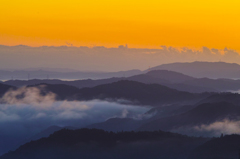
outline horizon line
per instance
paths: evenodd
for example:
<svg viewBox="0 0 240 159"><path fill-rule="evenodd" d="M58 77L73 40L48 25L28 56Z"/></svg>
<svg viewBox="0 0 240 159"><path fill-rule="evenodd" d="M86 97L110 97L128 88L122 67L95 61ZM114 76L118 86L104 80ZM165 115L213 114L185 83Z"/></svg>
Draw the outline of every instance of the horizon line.
<svg viewBox="0 0 240 159"><path fill-rule="evenodd" d="M213 49L222 50L226 49L236 51L238 52L238 50L232 49L229 47L225 47L221 49L217 48L204 46L198 47L188 47L190 46L177 47L169 45L170 46L164 45L159 45L159 48L155 48L139 47L129 47L128 44L122 45L118 45L118 47L107 47L102 45L88 46L84 45L80 46L68 45L48 45L34 46L21 44L17 45L8 45L0 44L0 46L11 47L20 47L18 46L34 48L49 47L49 48L52 47L58 48L62 47L73 48L98 48L115 49L141 49L158 50L163 50L165 46L168 50L168 48L174 48L178 50L187 49L197 51L202 51L203 48Z"/></svg>

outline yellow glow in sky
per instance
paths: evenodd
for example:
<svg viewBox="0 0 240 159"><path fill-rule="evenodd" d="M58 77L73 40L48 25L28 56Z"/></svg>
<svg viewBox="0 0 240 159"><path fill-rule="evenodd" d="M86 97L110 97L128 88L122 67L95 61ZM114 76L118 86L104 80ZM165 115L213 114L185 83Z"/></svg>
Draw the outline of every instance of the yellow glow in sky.
<svg viewBox="0 0 240 159"><path fill-rule="evenodd" d="M162 45L178 47L188 47L199 48L204 46L221 49L228 47L236 50L240 50L240 30L240 0L183 0L149 0L147 1L139 0L80 0L14 0L8 1L4 0L0 0L0 45L18 45L20 44L33 46L52 45L62 45L89 46L102 45L108 47L115 47L119 45L126 44L130 47L145 48L158 48Z"/></svg>

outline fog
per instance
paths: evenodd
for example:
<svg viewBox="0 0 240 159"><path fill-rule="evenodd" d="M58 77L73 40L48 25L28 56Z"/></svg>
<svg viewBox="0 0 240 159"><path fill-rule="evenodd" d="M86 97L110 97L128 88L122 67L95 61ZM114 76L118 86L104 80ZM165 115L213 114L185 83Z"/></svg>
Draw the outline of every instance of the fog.
<svg viewBox="0 0 240 159"><path fill-rule="evenodd" d="M225 120L215 122L207 125L204 124L199 126L195 126L194 129L201 132L210 132L215 136L220 136L222 134L226 134L224 135L229 134L229 135L232 134L240 134L240 121L231 121L228 119L223 119Z"/></svg>
<svg viewBox="0 0 240 159"><path fill-rule="evenodd" d="M221 120L208 124L203 124L195 126L185 126L177 128L170 130L173 132L179 133L191 136L195 136L212 137L217 137L221 136L221 134L227 135L236 134L240 134L240 120L230 120L227 118L222 120Z"/></svg>
<svg viewBox="0 0 240 159"><path fill-rule="evenodd" d="M132 117L139 121L145 116L141 115L151 108L145 107L133 106L129 105L125 105L111 102L101 101L94 100L94 101L83 102L71 101L58 101L50 103L42 102L44 103L28 104L21 103L15 104L0 104L0 141L1 139L0 148L0 154L5 152L9 150L12 146L17 145L27 139L47 128L54 125L63 127L66 126L71 126L76 128L80 128L94 123L102 122L110 118L115 117L124 118L128 117Z"/></svg>
<svg viewBox="0 0 240 159"><path fill-rule="evenodd" d="M0 107L0 141L1 139L0 148L0 154L6 150L13 145L26 139L40 132L50 126L54 125L63 127L68 126L79 128L95 123L102 122L110 118L115 117L124 118L129 117L133 118L137 120L141 120L146 116L142 115L151 108L149 107L137 106L130 105L129 102L127 104L105 101L94 100L92 101L55 101L55 94L51 93L51 92L43 95L38 88L28 87L23 87L16 90L10 90L2 97Z"/></svg>
<svg viewBox="0 0 240 159"><path fill-rule="evenodd" d="M116 103L101 101L94 100L94 101L83 102L67 101L62 101L50 103L26 104L0 104L0 128L6 131L18 125L19 128L24 129L20 131L26 131L37 132L47 127L52 125L65 126L71 126L80 127L85 126L92 123L105 121L109 118L116 117L124 118L128 117L132 117L136 119L141 119L141 115L151 108L145 107L141 107L128 105L124 105Z"/></svg>

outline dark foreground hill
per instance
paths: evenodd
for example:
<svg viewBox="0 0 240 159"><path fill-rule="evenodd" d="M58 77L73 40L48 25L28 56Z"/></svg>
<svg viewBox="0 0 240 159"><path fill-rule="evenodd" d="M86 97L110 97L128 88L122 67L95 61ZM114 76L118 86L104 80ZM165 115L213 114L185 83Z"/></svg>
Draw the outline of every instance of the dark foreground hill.
<svg viewBox="0 0 240 159"><path fill-rule="evenodd" d="M124 159L134 159L132 158L141 159L147 159L145 158L157 159L161 158L168 159L185 159L190 153L193 149L209 140L205 138L199 138L189 137L177 134L166 132L161 131L149 132L122 132L116 133L95 129L88 129L70 130L64 129L54 133L47 138L43 138L39 140L30 142L18 148L16 151L10 152L0 157L0 159L31 159L35 158L40 159L77 159L81 158L88 159Z"/></svg>
<svg viewBox="0 0 240 159"><path fill-rule="evenodd" d="M215 138L209 141L195 149L191 154L188 159L238 159L240 154L239 155L240 145L240 135L226 135L226 136L218 138Z"/></svg>

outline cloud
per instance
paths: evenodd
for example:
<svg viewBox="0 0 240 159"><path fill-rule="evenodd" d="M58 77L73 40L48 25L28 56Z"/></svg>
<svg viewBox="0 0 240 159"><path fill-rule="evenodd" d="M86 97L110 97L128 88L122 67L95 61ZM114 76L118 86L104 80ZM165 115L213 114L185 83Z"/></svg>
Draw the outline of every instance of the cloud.
<svg viewBox="0 0 240 159"><path fill-rule="evenodd" d="M215 136L219 136L223 133L224 134L240 134L240 121L232 121L228 119L224 119L223 121L219 121L212 123L208 125L202 124L204 125L196 126L195 125L194 129L201 132L212 132Z"/></svg>
<svg viewBox="0 0 240 159"><path fill-rule="evenodd" d="M16 104L14 105L23 104L29 104L43 106L48 106L52 104L55 100L56 96L54 93L50 92L44 95L42 94L42 90L44 90L45 85L42 85L38 87L40 88L34 87L22 87L15 90L11 90L5 93L1 99L1 103L2 102L9 104Z"/></svg>
<svg viewBox="0 0 240 159"><path fill-rule="evenodd" d="M30 136L52 125L81 127L86 126L90 124L101 122L113 117L127 118L128 117L134 118L139 120L143 119L141 115L150 109L147 107L127 105L116 103L104 101L93 100L93 101L82 102L72 101L58 101L54 102L50 105L44 106L46 105L42 103L28 104L23 103L11 104L0 104L0 130L1 128L0 137L2 133L7 134L13 134L13 136L16 136L15 132L16 133L22 132L22 136Z"/></svg>
<svg viewBox="0 0 240 159"><path fill-rule="evenodd" d="M174 132L183 134L191 136L197 136L214 137L212 136L218 137L222 134L226 135L229 134L240 134L240 120L231 120L227 118L226 119L219 121L214 122L209 124L204 124L192 126L184 126L172 129L171 131Z"/></svg>
<svg viewBox="0 0 240 159"><path fill-rule="evenodd" d="M55 125L64 127L65 126L72 126L78 128L86 126L95 123L102 122L112 117L118 117L123 118L132 117L137 119L141 118L136 118L150 109L149 107L144 107L140 106L132 105L128 102L120 100L123 104L112 102L106 101L102 101L96 100L83 102L73 101L55 101L55 94L51 93L45 93L43 96L41 88L35 88L23 87L16 90L11 90L5 94L1 100L0 108L0 147L6 147L5 148L2 153L10 149L4 145L16 145L20 143L26 139L36 134L50 126Z"/></svg>
<svg viewBox="0 0 240 159"><path fill-rule="evenodd" d="M3 112L0 112L0 122L3 123L1 122L14 121L21 119L20 118L18 115L14 114L7 114Z"/></svg>
<svg viewBox="0 0 240 159"><path fill-rule="evenodd" d="M0 138L18 138L21 140L24 138L29 137L35 134L52 125L65 126L83 127L95 123L102 122L112 117L116 117L125 118L130 117L135 118L141 120L140 116L150 109L150 107L144 107L140 106L132 105L128 102L120 100L121 104L115 102L94 100L90 101L84 101L80 102L76 101L55 101L56 94L49 92L43 94L44 86L36 88L28 87L23 87L16 90L10 90L2 97L0 107Z"/></svg>
<svg viewBox="0 0 240 159"><path fill-rule="evenodd" d="M146 70L149 66L153 67L162 64L176 62L182 62L205 61L215 62L220 60L225 62L238 63L240 64L240 57L238 51L227 48L223 49L219 49L204 47L201 49L196 50L185 47L181 48L162 46L158 49L144 49L128 48L123 46L118 48L94 47L74 47L67 43L70 47L66 46L55 47L51 46L39 47L17 46L0 46L0 69L6 68L11 69L37 68L44 66L44 67L55 68L70 68L75 69L84 68L85 70L116 71L126 70L133 69L137 69Z"/></svg>
<svg viewBox="0 0 240 159"><path fill-rule="evenodd" d="M126 118L129 113L127 109L123 109L122 114L121 118L122 116L122 118Z"/></svg>

